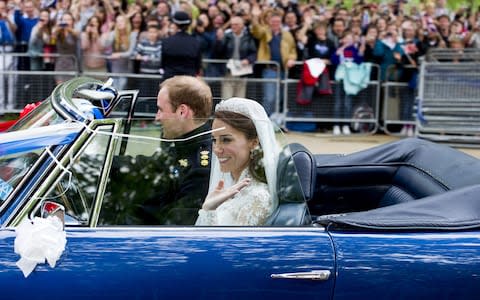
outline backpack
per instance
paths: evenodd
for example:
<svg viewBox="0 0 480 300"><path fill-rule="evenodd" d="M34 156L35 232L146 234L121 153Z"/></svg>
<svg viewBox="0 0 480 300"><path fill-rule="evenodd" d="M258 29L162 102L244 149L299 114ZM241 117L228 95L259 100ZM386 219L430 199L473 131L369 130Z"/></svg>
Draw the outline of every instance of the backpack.
<svg viewBox="0 0 480 300"><path fill-rule="evenodd" d="M375 120L375 115L373 109L366 103L361 103L361 104L354 106L352 118L356 120L352 121L351 127L354 132L363 133L370 133L374 130L375 126L374 122L370 120ZM366 122L357 121L363 119L370 121Z"/></svg>

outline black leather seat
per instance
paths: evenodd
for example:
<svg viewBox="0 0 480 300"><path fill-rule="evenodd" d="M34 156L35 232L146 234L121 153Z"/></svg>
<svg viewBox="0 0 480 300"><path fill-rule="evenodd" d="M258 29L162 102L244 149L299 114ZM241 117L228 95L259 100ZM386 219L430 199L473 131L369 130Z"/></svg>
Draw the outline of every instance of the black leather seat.
<svg viewBox="0 0 480 300"><path fill-rule="evenodd" d="M365 211L412 201L443 193L450 190L480 183L480 161L466 154L452 148L418 139L404 139L362 151L342 156L332 156L316 155L317 169L316 198L308 203L311 214L317 216L331 214L339 214L351 212Z"/></svg>
<svg viewBox="0 0 480 300"><path fill-rule="evenodd" d="M266 225L277 226L299 226L311 224L311 219L306 202L314 198L316 177L316 164L313 156L305 147L298 143L294 143L286 146L280 156L277 171L277 194L279 205L277 209L267 221Z"/></svg>

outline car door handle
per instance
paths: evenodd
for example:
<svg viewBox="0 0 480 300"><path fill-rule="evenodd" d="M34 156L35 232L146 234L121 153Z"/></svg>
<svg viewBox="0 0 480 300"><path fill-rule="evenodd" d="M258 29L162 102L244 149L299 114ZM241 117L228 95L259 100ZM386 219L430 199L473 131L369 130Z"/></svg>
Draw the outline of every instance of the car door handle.
<svg viewBox="0 0 480 300"><path fill-rule="evenodd" d="M329 270L312 270L314 271L307 272L289 273L275 274L271 274L271 278L276 279L294 279L311 280L324 281L328 280L329 277L331 273Z"/></svg>

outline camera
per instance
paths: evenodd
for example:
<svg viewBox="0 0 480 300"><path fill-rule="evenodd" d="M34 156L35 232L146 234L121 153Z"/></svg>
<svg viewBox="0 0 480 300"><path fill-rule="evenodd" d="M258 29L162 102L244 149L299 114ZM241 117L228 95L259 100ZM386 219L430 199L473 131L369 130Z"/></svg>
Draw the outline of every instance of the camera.
<svg viewBox="0 0 480 300"><path fill-rule="evenodd" d="M67 27L68 24L65 22L61 22L57 25L59 25L59 27L63 28Z"/></svg>

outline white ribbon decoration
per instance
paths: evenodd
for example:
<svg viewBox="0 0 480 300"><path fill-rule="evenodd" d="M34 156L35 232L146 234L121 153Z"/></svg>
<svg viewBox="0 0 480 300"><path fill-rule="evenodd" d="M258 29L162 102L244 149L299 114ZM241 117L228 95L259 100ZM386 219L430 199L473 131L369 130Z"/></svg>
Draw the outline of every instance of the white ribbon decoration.
<svg viewBox="0 0 480 300"><path fill-rule="evenodd" d="M15 263L22 271L26 279L38 264L43 264L46 260L53 269L64 250L66 243L66 233L63 228L63 224L59 218L55 216L49 216L46 218L42 218L36 217L32 220L26 219L15 229L16 235L14 246L14 251L22 257Z"/></svg>

